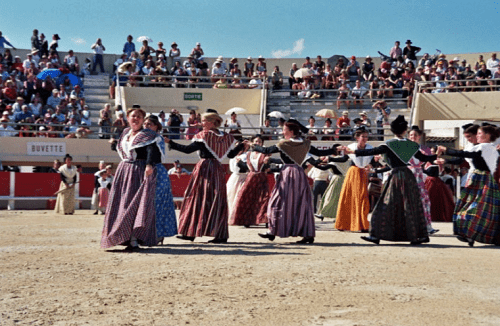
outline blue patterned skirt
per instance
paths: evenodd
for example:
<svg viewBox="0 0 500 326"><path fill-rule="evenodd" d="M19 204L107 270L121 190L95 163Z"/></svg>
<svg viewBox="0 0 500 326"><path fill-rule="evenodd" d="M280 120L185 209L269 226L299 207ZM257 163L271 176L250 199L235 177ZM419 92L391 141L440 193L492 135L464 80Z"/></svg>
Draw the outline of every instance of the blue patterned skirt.
<svg viewBox="0 0 500 326"><path fill-rule="evenodd" d="M157 178L155 198L156 220L156 233L158 238L165 237L170 237L177 234L177 225L171 185L167 170L162 164L156 164Z"/></svg>

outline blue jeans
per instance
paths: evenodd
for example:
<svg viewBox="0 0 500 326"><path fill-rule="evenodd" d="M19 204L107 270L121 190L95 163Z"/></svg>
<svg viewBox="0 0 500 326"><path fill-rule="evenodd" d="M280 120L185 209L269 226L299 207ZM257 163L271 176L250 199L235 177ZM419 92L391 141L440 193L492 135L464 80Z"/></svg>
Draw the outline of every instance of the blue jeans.
<svg viewBox="0 0 500 326"><path fill-rule="evenodd" d="M105 71L103 65L103 55L99 54L95 54L93 59L93 63L92 72L95 72L97 64L99 64L102 73L106 72Z"/></svg>

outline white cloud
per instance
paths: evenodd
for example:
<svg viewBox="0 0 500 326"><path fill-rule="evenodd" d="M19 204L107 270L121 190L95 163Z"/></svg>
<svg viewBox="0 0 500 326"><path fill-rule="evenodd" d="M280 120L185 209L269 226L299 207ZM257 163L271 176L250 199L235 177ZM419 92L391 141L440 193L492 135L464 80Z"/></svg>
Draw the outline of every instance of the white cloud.
<svg viewBox="0 0 500 326"><path fill-rule="evenodd" d="M71 38L71 41L76 44L79 45L86 44L86 41L84 39L76 37L72 37L74 38Z"/></svg>
<svg viewBox="0 0 500 326"><path fill-rule="evenodd" d="M304 39L302 38L294 42L293 47L292 49L280 50L272 51L271 53L272 57L277 58L281 58L289 56L293 54L301 54L305 47L304 46Z"/></svg>

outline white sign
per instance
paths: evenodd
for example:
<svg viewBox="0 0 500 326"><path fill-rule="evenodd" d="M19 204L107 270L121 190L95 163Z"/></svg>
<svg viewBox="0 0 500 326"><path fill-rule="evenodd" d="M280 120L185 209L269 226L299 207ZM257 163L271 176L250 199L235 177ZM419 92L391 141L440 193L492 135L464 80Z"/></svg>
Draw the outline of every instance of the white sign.
<svg viewBox="0 0 500 326"><path fill-rule="evenodd" d="M64 156L66 153L66 142L27 142L27 155L36 156Z"/></svg>

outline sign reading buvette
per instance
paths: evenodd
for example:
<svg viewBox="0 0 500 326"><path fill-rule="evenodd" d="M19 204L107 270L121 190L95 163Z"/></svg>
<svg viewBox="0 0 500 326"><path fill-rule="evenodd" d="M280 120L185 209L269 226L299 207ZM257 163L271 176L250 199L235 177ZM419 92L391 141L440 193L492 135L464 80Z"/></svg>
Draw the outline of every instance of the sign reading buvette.
<svg viewBox="0 0 500 326"><path fill-rule="evenodd" d="M40 156L60 156L66 154L66 143L62 142L27 142L27 155Z"/></svg>
<svg viewBox="0 0 500 326"><path fill-rule="evenodd" d="M195 100L196 101L202 101L202 93L184 93L184 100L189 101Z"/></svg>

